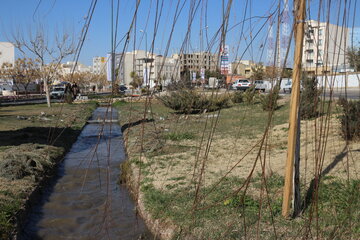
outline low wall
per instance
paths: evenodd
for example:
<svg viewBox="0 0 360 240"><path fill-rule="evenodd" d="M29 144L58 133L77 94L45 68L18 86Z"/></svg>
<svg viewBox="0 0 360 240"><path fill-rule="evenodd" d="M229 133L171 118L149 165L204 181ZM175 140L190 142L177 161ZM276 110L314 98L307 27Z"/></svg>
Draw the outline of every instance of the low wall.
<svg viewBox="0 0 360 240"><path fill-rule="evenodd" d="M317 77L318 81L318 86L328 88L332 87L337 88L346 88L344 87L353 88L359 88L360 86L360 74L355 74L349 73L351 74L334 75L330 76L319 76Z"/></svg>

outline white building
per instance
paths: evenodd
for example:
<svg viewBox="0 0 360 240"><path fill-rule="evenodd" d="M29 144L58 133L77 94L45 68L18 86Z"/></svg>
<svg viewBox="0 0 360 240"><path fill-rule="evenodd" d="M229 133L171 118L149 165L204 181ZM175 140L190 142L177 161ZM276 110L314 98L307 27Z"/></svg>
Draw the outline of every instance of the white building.
<svg viewBox="0 0 360 240"><path fill-rule="evenodd" d="M131 72L135 72L137 76L143 79L143 85L149 85L150 87L154 87L156 82L160 83L162 81L179 78L179 67L177 67L176 62L173 58L164 57L159 55L148 53L142 50L136 50L131 52L127 52L123 54L119 53L115 55L115 69L117 69L118 74L118 78L121 84L129 86L133 80L131 77ZM110 71L109 66L106 71ZM148 74L148 77L145 75Z"/></svg>
<svg viewBox="0 0 360 240"><path fill-rule="evenodd" d="M78 62L75 67L75 62L69 61L63 64L62 65L62 72L65 74L70 74L73 70L76 73L91 72L91 67L90 67Z"/></svg>
<svg viewBox="0 0 360 240"><path fill-rule="evenodd" d="M9 42L0 42L0 66L2 66L2 64L7 62L8 63L14 64L15 60L15 48L13 44Z"/></svg>
<svg viewBox="0 0 360 240"><path fill-rule="evenodd" d="M152 57L147 58L147 61L142 61L142 67L136 73L143 78L144 84L149 86L151 88L155 87L157 83L158 84L167 85L165 84L171 81L180 79L180 69L179 64L177 64L176 59L162 56L163 55L150 56ZM141 59L138 59L138 62L141 61ZM144 77L148 77L145 80Z"/></svg>
<svg viewBox="0 0 360 240"><path fill-rule="evenodd" d="M348 40L349 33L349 29L347 28L331 24L327 24L326 22L320 22L312 20L306 21L305 29L305 33L303 45L303 57L302 63L306 71L311 74L319 74L339 71L336 69L343 69L348 63L346 57L346 53L348 46L349 38Z"/></svg>
<svg viewBox="0 0 360 240"><path fill-rule="evenodd" d="M105 57L95 56L97 57L93 57L92 73L99 74L105 74L106 70L106 66L107 58Z"/></svg>

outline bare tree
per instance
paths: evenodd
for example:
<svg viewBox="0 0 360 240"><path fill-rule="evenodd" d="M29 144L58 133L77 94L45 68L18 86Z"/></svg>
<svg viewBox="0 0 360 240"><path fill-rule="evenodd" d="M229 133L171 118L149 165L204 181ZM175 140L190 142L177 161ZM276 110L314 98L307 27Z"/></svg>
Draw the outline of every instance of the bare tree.
<svg viewBox="0 0 360 240"><path fill-rule="evenodd" d="M45 35L44 26L38 25L34 32L29 31L27 36L25 37L23 33L19 31L15 34L12 34L12 41L16 48L25 56L27 52L31 53L38 59L40 67L40 78L44 84L44 90L45 90L48 107L51 107L49 85L55 78L58 74L58 70L63 59L75 53L75 49L74 38L64 31L62 32L57 31L52 42L48 41L48 36Z"/></svg>
<svg viewBox="0 0 360 240"><path fill-rule="evenodd" d="M1 66L0 71L0 77L7 79L12 80L13 85L16 87L18 92L21 92L20 86L23 86L26 94L27 96L28 88L29 84L35 81L35 80L39 79L40 75L40 74L37 61L34 60L30 58L20 58L15 61L14 65L9 63L5 63Z"/></svg>
<svg viewBox="0 0 360 240"><path fill-rule="evenodd" d="M86 88L92 86L90 85L96 86L97 90L100 87L104 86L107 82L106 75L104 74L97 74L89 72L73 72L75 73L71 73L63 74L61 77L62 80L68 82L77 84L80 88Z"/></svg>

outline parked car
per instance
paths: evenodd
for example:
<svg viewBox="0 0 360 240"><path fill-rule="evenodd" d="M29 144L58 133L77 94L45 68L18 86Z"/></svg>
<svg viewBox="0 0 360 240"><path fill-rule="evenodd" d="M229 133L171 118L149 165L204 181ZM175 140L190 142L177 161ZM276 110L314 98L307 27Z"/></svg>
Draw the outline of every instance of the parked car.
<svg viewBox="0 0 360 240"><path fill-rule="evenodd" d="M50 93L50 97L53 98L57 98L59 99L64 97L65 91L65 86L56 86L58 87L54 87Z"/></svg>
<svg viewBox="0 0 360 240"><path fill-rule="evenodd" d="M232 86L233 89L244 91L251 87L252 85L248 79L239 79L235 81Z"/></svg>
<svg viewBox="0 0 360 240"><path fill-rule="evenodd" d="M292 91L292 80L287 80L289 81L286 81L283 87L283 92L285 93L289 92L287 93L291 93ZM300 92L304 91L303 90L303 87L301 83L300 85Z"/></svg>
<svg viewBox="0 0 360 240"><path fill-rule="evenodd" d="M119 92L123 94L125 94L127 89L129 89L124 85L120 85L119 88Z"/></svg>
<svg viewBox="0 0 360 240"><path fill-rule="evenodd" d="M260 92L265 92L266 88L267 87L265 82L262 80L255 80L254 82L255 86L255 90L262 91Z"/></svg>

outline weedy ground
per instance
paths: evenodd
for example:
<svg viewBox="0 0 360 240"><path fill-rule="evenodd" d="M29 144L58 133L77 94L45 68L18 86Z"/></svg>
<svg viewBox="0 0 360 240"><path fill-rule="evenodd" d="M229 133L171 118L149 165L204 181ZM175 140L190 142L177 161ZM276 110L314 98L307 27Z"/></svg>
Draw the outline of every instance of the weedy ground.
<svg viewBox="0 0 360 240"><path fill-rule="evenodd" d="M175 239L287 239L300 238L360 239L360 224L359 195L360 183L357 170L360 164L355 160L360 158L360 142L346 143L341 137L338 116L339 109L335 102L331 104L332 114L324 114L317 118L301 122L301 159L300 170L301 178L302 212L299 217L289 221L281 217L283 178L287 146L289 98L279 99L279 107L273 114L269 123L269 112L264 111L257 100L252 104L240 103L219 111L185 115L175 113L155 100L138 102L119 102L120 121L124 128L124 137L128 153L130 166L140 174L140 190L144 196L145 206L155 219L170 220L178 227ZM321 173L321 178L317 181L316 172ZM268 134L263 134L269 124Z"/></svg>
<svg viewBox="0 0 360 240"><path fill-rule="evenodd" d="M28 198L44 177L50 175L57 163L62 160L64 153L68 151L76 139L87 120L96 106L96 103L89 103L85 104L54 104L50 109L44 104L17 106L0 107L0 239L10 239L16 232L18 214L24 210L26 202Z"/></svg>

